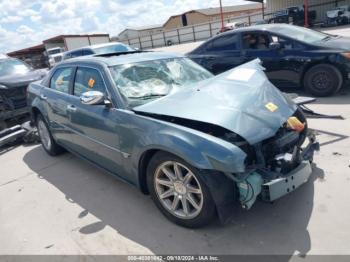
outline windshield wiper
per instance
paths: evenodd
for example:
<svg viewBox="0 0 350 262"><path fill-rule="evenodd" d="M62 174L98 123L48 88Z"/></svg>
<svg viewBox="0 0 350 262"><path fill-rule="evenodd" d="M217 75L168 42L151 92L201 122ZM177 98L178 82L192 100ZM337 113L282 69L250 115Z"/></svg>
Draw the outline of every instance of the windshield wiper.
<svg viewBox="0 0 350 262"><path fill-rule="evenodd" d="M327 36L323 38L322 41L326 41L332 38L332 36Z"/></svg>
<svg viewBox="0 0 350 262"><path fill-rule="evenodd" d="M131 99L138 99L145 100L154 98L166 96L166 94L152 94L143 96L137 97L128 97Z"/></svg>

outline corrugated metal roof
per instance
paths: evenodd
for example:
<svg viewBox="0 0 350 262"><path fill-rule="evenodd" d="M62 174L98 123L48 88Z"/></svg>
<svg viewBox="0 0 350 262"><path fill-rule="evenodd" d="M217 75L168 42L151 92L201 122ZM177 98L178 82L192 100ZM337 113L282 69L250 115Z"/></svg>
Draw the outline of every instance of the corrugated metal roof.
<svg viewBox="0 0 350 262"><path fill-rule="evenodd" d="M128 27L124 30L133 30L138 31L147 30L159 28L162 28L163 25L161 24L158 24L154 25L143 26L135 27Z"/></svg>
<svg viewBox="0 0 350 262"><path fill-rule="evenodd" d="M238 11L242 11L254 9L258 9L262 7L262 5L258 3L253 3L255 4L247 4L231 6L224 6L223 9L223 13L234 12ZM192 11L194 11L199 12L206 15L215 15L220 13L220 7L212 7L214 8L197 9Z"/></svg>

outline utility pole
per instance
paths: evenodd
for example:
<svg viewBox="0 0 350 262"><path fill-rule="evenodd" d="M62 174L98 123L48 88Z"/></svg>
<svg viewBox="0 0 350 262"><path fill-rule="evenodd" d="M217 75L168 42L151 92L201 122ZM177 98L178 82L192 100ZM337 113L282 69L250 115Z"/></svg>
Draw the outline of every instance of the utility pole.
<svg viewBox="0 0 350 262"><path fill-rule="evenodd" d="M220 3L220 8L221 22L221 31L223 31L224 25L224 18L223 14L222 1L221 0L219 1Z"/></svg>
<svg viewBox="0 0 350 262"><path fill-rule="evenodd" d="M308 0L304 0L304 8L305 22L304 26L307 27L309 27L308 10Z"/></svg>

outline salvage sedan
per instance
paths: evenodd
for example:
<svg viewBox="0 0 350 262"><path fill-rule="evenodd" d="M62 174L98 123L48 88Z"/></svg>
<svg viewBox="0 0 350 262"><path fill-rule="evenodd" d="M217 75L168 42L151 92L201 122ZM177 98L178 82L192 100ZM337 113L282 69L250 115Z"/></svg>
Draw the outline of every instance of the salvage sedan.
<svg viewBox="0 0 350 262"><path fill-rule="evenodd" d="M146 194L150 194L156 205L169 220L186 227L199 227L209 223L217 214L221 221L227 220L235 203L240 203L243 208L250 209L259 195L264 201L273 201L293 191L307 181L312 171L310 163L318 145L314 137L308 130L306 120L301 111L268 81L258 61L254 61L215 77L203 68L186 58L172 54L152 52L121 55L102 55L68 60L55 67L41 83L30 84L28 98L32 108L32 116L37 125L43 148L49 155L56 155L65 149L87 160L137 187Z"/></svg>

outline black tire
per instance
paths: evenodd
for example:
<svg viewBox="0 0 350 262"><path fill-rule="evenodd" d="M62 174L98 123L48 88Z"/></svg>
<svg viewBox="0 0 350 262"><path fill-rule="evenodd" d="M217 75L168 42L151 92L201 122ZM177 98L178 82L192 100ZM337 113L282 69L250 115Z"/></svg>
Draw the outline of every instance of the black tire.
<svg viewBox="0 0 350 262"><path fill-rule="evenodd" d="M39 114L36 119L36 124L40 140L41 143L43 148L49 155L54 156L58 155L64 152L65 150L60 146L56 143L52 136L47 124L45 120L41 114ZM48 138L50 141L50 143L48 144L44 142L42 130L43 127L46 127L48 134ZM40 125L43 124L44 126L43 125L40 129Z"/></svg>
<svg viewBox="0 0 350 262"><path fill-rule="evenodd" d="M216 207L208 187L205 183L200 174L200 171L189 164L183 160L171 154L164 152L157 152L152 158L149 163L147 169L147 184L151 197L155 204L160 210L164 215L167 218L174 223L184 227L191 228L195 228L202 227L208 224L213 221L216 216ZM202 205L199 213L195 217L191 218L181 218L173 214L163 205L157 192L155 181L156 172L161 165L170 161L172 161L184 166L191 171L199 185L202 193ZM181 201L181 207L182 205L182 199ZM184 194L188 194L187 192Z"/></svg>
<svg viewBox="0 0 350 262"><path fill-rule="evenodd" d="M335 66L328 64L319 64L312 67L305 73L303 81L304 86L305 90L313 95L318 97L322 97L329 96L339 91L342 86L343 82L343 78L341 73Z"/></svg>

